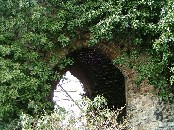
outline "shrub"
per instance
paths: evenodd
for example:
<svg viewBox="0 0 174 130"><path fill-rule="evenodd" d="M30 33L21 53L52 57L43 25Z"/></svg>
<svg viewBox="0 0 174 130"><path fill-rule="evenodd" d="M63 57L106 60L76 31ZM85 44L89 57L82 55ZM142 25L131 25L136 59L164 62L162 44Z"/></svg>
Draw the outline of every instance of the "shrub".
<svg viewBox="0 0 174 130"><path fill-rule="evenodd" d="M128 122L126 118L119 122L117 119L123 108L115 110L111 110L107 108L107 104L106 99L102 96L97 96L93 101L88 98L81 99L83 100L79 102L78 102L81 107L81 111L80 115L77 116L73 111L67 111L63 108L57 107L59 108L55 109L53 113L49 115L50 114L44 113L42 116L35 118L23 113L21 116L21 120L20 125L21 123L22 130L125 130L129 129L128 126Z"/></svg>

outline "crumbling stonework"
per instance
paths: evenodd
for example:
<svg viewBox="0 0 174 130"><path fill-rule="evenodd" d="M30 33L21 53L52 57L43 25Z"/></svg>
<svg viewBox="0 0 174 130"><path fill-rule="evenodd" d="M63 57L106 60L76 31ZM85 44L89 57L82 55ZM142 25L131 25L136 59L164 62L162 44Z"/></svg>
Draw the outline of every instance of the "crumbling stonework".
<svg viewBox="0 0 174 130"><path fill-rule="evenodd" d="M174 105L172 104L162 102L157 96L155 96L152 94L143 95L137 94L135 98L134 96L134 99L128 99L128 106L127 110L130 117L130 125L132 130L173 130L174 128Z"/></svg>
<svg viewBox="0 0 174 130"><path fill-rule="evenodd" d="M117 68L121 71L124 76L125 80L125 90L126 100L127 114L129 118L130 126L132 130L174 130L174 104L164 103L166 102L161 101L157 94L158 94L158 90L154 89L153 85L149 85L147 80L143 81L140 87L137 87L135 83L135 77L139 75L136 73L135 68L131 69L129 67L125 66L114 66ZM101 52L112 60L113 60L118 57L121 53L122 49L120 47L113 43L101 43L97 45L92 48L97 49L101 51ZM82 41L77 41L79 42L74 42L71 47L58 51L58 57L60 58L65 56L69 53L78 49L83 48L88 48L87 43Z"/></svg>

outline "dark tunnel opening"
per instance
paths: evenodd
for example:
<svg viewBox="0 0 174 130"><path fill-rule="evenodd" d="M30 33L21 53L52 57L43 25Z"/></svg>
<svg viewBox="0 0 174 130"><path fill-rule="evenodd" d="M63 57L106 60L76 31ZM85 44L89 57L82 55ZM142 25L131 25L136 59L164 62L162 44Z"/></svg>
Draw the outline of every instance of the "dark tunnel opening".
<svg viewBox="0 0 174 130"><path fill-rule="evenodd" d="M103 95L107 100L108 106L106 106L110 109L119 109L123 107L125 107L124 108L121 115L119 115L120 120L122 120L122 116L126 116L126 105L125 84L125 80L123 75L119 69L114 66L112 61L107 55L103 53L99 50L95 48L81 48L81 49L70 52L67 56L67 58L70 58L74 61L73 65L67 67L62 73L62 75L66 73L64 72L70 71L71 74L75 77L80 80L80 81L83 85L83 89L85 92L85 96L86 96L92 100L98 95ZM57 84L56 80L54 83L53 81L53 93L56 88ZM75 87L77 86L72 86Z"/></svg>
<svg viewBox="0 0 174 130"><path fill-rule="evenodd" d="M74 62L74 64L68 68L69 71L82 82L84 87L84 91L86 92L86 96L87 96L91 99L92 99L98 95L103 95L108 101L108 107L112 109L114 107L115 109L120 108L125 106L126 102L125 87L125 82L123 74L121 73L119 69L115 67L110 59L104 54L99 51L99 50L91 48L83 48L72 52L67 56L71 58L72 58Z"/></svg>

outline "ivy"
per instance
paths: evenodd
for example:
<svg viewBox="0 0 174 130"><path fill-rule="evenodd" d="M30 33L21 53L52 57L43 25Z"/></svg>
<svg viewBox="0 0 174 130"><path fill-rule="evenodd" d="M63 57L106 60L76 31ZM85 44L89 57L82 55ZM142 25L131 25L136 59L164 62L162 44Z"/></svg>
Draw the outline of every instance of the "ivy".
<svg viewBox="0 0 174 130"><path fill-rule="evenodd" d="M44 109L49 111L53 106L47 97L48 97L51 87L51 80L58 80L60 76L60 70L64 69L68 65L73 63L72 60L66 59L58 59L59 55L59 51L65 47L69 48L72 44L72 41L79 40L88 34L89 38L85 38L90 45L94 45L102 41L118 43L126 47L127 49L122 57L114 62L116 63L125 64L124 59L128 63L130 67L134 67L134 63L138 60L137 56L141 52L148 50L146 53L151 58L146 61L147 65L137 64L137 70L142 76L137 81L139 84L143 78L148 78L150 82L158 88L159 88L161 97L166 97L173 91L174 74L173 70L174 56L174 2L170 0L116 0L100 0L96 1L92 0L44 0L40 1L36 0L0 0L0 74L0 124L6 125L16 120L23 111L33 116L42 112ZM53 69L56 64L57 71Z"/></svg>

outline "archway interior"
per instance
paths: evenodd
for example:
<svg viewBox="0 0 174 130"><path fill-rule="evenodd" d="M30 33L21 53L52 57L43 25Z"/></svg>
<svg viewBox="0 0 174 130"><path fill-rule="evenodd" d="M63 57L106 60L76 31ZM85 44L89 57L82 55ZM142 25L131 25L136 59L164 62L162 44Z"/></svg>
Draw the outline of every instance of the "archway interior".
<svg viewBox="0 0 174 130"><path fill-rule="evenodd" d="M85 95L91 99L92 99L98 95L103 95L108 101L108 107L111 108L120 108L124 106L125 106L126 102L125 91L125 86L124 77L120 71L120 70L115 67L112 62L105 54L101 53L101 51L95 48L82 48L80 49L72 52L68 54L68 57L72 58L74 62L73 66L68 66L66 70L70 71L72 75L73 75L78 78L83 85L84 91L85 91Z"/></svg>

